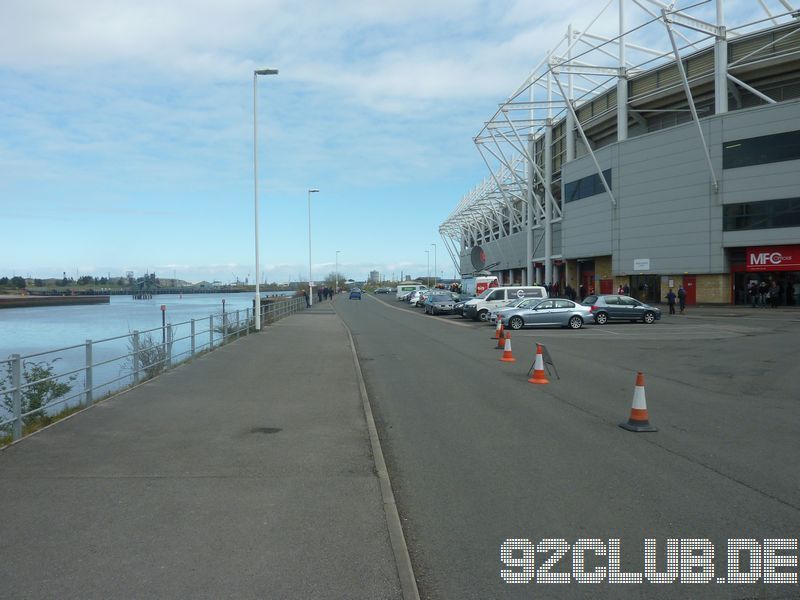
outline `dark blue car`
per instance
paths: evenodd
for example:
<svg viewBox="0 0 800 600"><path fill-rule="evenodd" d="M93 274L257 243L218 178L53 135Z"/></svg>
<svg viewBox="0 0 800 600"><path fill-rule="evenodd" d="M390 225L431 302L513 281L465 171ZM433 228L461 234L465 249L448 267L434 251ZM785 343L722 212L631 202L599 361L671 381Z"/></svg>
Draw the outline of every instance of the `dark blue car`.
<svg viewBox="0 0 800 600"><path fill-rule="evenodd" d="M362 293L360 289L351 289L349 299L356 299L361 300Z"/></svg>

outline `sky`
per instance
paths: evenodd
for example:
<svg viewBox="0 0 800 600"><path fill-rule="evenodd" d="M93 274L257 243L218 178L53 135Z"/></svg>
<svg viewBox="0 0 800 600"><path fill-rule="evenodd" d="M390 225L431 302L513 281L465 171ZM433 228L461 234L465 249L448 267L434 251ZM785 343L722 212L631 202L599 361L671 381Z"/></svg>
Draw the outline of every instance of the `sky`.
<svg viewBox="0 0 800 600"><path fill-rule="evenodd" d="M360 280L376 269L387 279L403 274L453 276L456 272L437 230L462 197L490 173L471 140L572 22L582 27L604 3L597 0L354 0L293 2L286 0L3 0L0 9L0 274L39 277L150 273L187 280L252 281L256 275L253 146L253 69L278 68L280 74L258 78L259 269L262 281L281 282L309 278L309 221L307 189L318 188L311 201L311 273L316 281L334 271L338 250L339 273ZM728 15L752 12L756 0L726 0ZM611 14L596 25L612 32L616 24Z"/></svg>

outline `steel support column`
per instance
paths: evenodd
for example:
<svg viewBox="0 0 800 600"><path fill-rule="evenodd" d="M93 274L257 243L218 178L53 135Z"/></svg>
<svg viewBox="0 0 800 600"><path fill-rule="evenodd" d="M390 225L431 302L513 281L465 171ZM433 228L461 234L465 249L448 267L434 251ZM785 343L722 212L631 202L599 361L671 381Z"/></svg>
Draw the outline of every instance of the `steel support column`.
<svg viewBox="0 0 800 600"><path fill-rule="evenodd" d="M619 141L628 139L628 85L626 69L626 50L624 34L625 34L625 19L624 4L625 0L619 0L619 38L618 42L619 56L619 63L620 73L617 82L617 132Z"/></svg>
<svg viewBox="0 0 800 600"><path fill-rule="evenodd" d="M552 283L552 201L550 192L545 194L544 247L545 262L544 264L545 272L545 282L549 284ZM553 130L552 119L548 117L545 133L545 153L544 184L547 192L551 191L552 183L552 167L553 163L552 150L552 136Z"/></svg>
<svg viewBox="0 0 800 600"><path fill-rule="evenodd" d="M724 0L716 0L716 5L717 25L721 30L721 35L717 36L714 49L715 73L715 114L720 114L728 112L728 79L727 75L728 63L728 52L727 41L724 28L725 24L724 17Z"/></svg>

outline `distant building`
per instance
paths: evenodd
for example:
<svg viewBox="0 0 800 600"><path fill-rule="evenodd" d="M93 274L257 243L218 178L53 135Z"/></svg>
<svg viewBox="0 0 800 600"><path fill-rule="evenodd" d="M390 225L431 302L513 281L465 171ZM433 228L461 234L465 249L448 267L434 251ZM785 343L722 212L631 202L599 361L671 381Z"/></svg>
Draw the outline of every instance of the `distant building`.
<svg viewBox="0 0 800 600"><path fill-rule="evenodd" d="M411 276L409 275L405 275L404 280L405 281L411 281Z"/></svg>
<svg viewBox="0 0 800 600"><path fill-rule="evenodd" d="M376 270L374 270L369 272L369 282L372 283L379 283L380 281L380 273Z"/></svg>

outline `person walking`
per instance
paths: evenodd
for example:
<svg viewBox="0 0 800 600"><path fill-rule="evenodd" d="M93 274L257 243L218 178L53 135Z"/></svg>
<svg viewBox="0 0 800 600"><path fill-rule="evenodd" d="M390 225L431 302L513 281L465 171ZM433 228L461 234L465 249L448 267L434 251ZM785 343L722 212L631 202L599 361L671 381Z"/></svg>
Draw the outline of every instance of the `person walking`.
<svg viewBox="0 0 800 600"><path fill-rule="evenodd" d="M676 295L672 288L670 288L666 298L668 302L669 310L669 315L676 315L675 309Z"/></svg>
<svg viewBox="0 0 800 600"><path fill-rule="evenodd" d="M682 314L684 313L686 305L686 292L683 286L681 285L678 291L678 297L680 312Z"/></svg>
<svg viewBox="0 0 800 600"><path fill-rule="evenodd" d="M749 297L752 309L756 307L757 298L758 294L758 287L755 281L751 281L751 283L749 284L747 292Z"/></svg>
<svg viewBox="0 0 800 600"><path fill-rule="evenodd" d="M770 286L768 291L768 295L770 302L771 308L776 308L779 306L780 298L780 290L775 280L773 280Z"/></svg>
<svg viewBox="0 0 800 600"><path fill-rule="evenodd" d="M302 295L304 298L306 303L306 307L310 309L310 305L309 296L306 290L304 288L302 291Z"/></svg>

